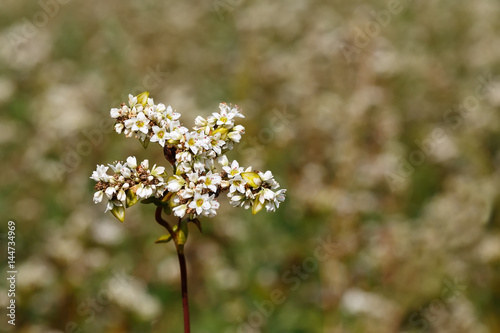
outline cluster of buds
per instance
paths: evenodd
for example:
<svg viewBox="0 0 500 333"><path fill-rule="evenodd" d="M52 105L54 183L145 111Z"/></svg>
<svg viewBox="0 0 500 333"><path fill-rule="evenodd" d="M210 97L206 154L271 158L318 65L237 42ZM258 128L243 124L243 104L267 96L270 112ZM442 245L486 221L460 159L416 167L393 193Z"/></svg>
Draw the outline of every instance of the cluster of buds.
<svg viewBox="0 0 500 333"><path fill-rule="evenodd" d="M112 108L110 114L116 120L115 131L130 137L137 137L145 147L150 142L158 142L163 148L165 158L173 165L172 176L167 176L163 167L154 167L150 172L147 165L136 166L135 158L129 157L126 164L118 163L110 166L115 173L112 177L106 174L107 167L99 166L91 178L97 182L94 201L99 202L107 195L108 209L123 222L124 208L140 200L145 203L154 203L180 218L194 220L199 216L211 217L216 215L219 204L216 198L225 191L234 207L251 208L254 215L265 207L267 211L274 211L285 198L286 189L280 189L271 172L252 171L251 167L244 169L236 160L230 163L224 154L233 148L234 144L239 142L245 131L244 127L234 123L239 118L244 118L237 106L231 106L224 103L219 104L219 111L206 118L198 116L192 131L181 125L179 120L180 115L163 104L155 105L148 92L135 96L129 95L129 105L122 104L121 108Z"/></svg>

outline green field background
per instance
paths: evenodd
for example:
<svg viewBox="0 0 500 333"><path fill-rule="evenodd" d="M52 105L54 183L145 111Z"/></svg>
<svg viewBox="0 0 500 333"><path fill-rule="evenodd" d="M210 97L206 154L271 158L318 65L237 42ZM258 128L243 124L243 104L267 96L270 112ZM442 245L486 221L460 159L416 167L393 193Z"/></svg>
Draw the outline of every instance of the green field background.
<svg viewBox="0 0 500 333"><path fill-rule="evenodd" d="M500 2L493 0L392 1L259 0L157 1L2 0L0 7L0 199L2 274L7 277L7 221L16 222L16 326L7 324L8 286L6 278L0 278L0 331L26 333L61 333L182 332L182 312L177 258L173 244L153 244L164 231L154 221L154 207L140 204L128 209L124 225L92 201L94 182L89 178L96 165L135 156L168 167L157 144L145 150L138 141L113 132L108 110L127 100L127 95L149 90L156 103L166 103L179 112L184 126L191 127L196 116L217 112L219 102L235 103L243 110L246 133L229 157L261 170L272 170L282 187L288 189L286 201L276 213L261 212L253 217L249 211L232 208L224 198L216 218L202 220L203 234L192 228L186 248L193 333L271 332L307 333L500 332L500 20Z"/></svg>

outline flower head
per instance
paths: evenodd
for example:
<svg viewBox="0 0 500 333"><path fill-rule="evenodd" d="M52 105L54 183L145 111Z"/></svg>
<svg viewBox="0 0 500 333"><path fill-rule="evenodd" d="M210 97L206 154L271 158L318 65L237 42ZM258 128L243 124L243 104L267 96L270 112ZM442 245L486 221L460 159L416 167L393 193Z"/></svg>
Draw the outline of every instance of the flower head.
<svg viewBox="0 0 500 333"><path fill-rule="evenodd" d="M110 115L116 121L114 128L117 133L122 133L127 137L136 137L144 143L157 142L164 150L165 156L173 167L173 175L167 177L164 167L155 165L150 169L148 159L138 164L136 157L128 157L125 162L116 162L107 166L98 165L91 177L96 183L93 200L96 204L107 198L107 209L123 222L125 209L139 200L148 200L162 206L168 205L175 216L192 220L199 216L214 217L220 205L216 198L226 192L232 205L247 209L251 208L254 214L264 208L268 211L275 211L284 200L286 190L280 189L271 172L252 171L251 167L245 169L235 160L230 163L224 154L240 141L246 129L236 121L244 117L238 107L220 103L218 112L214 112L207 117L197 116L192 132L180 124L180 114L174 111L172 107L154 103L148 92L135 96L129 95L128 105L124 103L118 108L111 108ZM113 174L107 174L110 169Z"/></svg>

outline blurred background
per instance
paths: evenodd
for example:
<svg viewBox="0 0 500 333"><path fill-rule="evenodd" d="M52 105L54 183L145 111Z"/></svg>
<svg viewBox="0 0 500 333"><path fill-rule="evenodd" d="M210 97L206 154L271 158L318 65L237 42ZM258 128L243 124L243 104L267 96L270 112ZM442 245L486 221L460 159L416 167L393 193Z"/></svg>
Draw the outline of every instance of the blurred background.
<svg viewBox="0 0 500 333"><path fill-rule="evenodd" d="M230 156L261 170L272 170L281 186L288 189L286 203L275 213L258 213L232 208L224 199L217 218L203 220L203 235L193 228L186 248L193 333L268 332L500 332L500 215L499 204L500 130L500 4L497 0L389 1L266 1L262 0L156 1L3 0L0 15L0 214L2 223L1 258L7 276L7 221L16 221L17 313L15 331L24 333L147 332L182 332L182 314L177 256L172 244L153 244L164 231L154 222L154 207L139 204L128 210L124 225L92 201L94 182L89 178L96 165L125 159L130 154L168 167L157 144L144 150L139 142L114 133L108 110L127 100L128 94L149 90L156 103L166 103L181 113L184 125L190 127L195 117L218 111L218 102L235 103L244 110L246 134ZM6 278L0 279L1 331L14 331L4 314L8 302Z"/></svg>

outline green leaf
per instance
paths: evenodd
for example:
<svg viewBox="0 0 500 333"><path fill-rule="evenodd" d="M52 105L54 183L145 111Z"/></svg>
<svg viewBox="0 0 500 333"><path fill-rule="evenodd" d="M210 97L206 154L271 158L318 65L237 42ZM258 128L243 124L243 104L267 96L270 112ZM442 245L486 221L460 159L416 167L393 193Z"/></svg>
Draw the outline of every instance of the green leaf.
<svg viewBox="0 0 500 333"><path fill-rule="evenodd" d="M171 241L172 240L172 236L169 234L165 235L163 235L156 240L155 243L167 243Z"/></svg>
<svg viewBox="0 0 500 333"><path fill-rule="evenodd" d="M141 203L146 204L150 204L152 203L159 207L164 207L168 206L168 202L165 202L160 199L161 198L150 197L149 198L141 200ZM169 214L171 213L166 213ZM165 212L167 212L166 210Z"/></svg>
<svg viewBox="0 0 500 333"><path fill-rule="evenodd" d="M201 233L203 233L203 232L200 220L196 218L190 221L193 222L198 228Z"/></svg>
<svg viewBox="0 0 500 333"><path fill-rule="evenodd" d="M142 205L143 204L147 204L154 203L156 204L157 198L156 198L153 196L154 197L150 197L146 199L141 200Z"/></svg>
<svg viewBox="0 0 500 333"><path fill-rule="evenodd" d="M154 242L156 243L167 243L172 240L172 238L170 234L166 234L168 235L163 235ZM175 235L177 235L177 231L178 227L179 226L175 225L172 228L172 229Z"/></svg>
<svg viewBox="0 0 500 333"><path fill-rule="evenodd" d="M181 221L180 225L180 229L177 231L177 235L176 240L177 245L179 245L183 246L187 241L188 233L188 229L187 222L185 221Z"/></svg>
<svg viewBox="0 0 500 333"><path fill-rule="evenodd" d="M150 140L151 139L147 138L143 141L144 140L139 140L145 149L148 147Z"/></svg>

